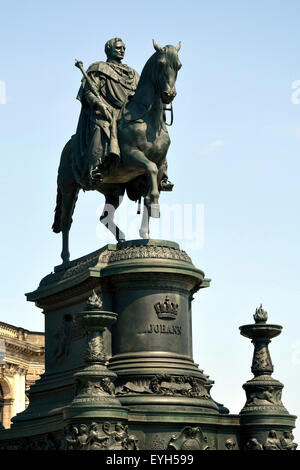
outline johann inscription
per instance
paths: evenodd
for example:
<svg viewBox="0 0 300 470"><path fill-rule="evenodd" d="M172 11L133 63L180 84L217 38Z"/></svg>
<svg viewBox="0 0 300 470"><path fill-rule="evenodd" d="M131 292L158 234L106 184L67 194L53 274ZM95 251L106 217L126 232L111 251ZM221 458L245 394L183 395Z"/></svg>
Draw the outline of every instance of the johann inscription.
<svg viewBox="0 0 300 470"><path fill-rule="evenodd" d="M181 335L181 329L182 327L178 325L174 325L156 324L150 324L150 325L146 327L145 331L143 331L143 333L152 334L166 334Z"/></svg>

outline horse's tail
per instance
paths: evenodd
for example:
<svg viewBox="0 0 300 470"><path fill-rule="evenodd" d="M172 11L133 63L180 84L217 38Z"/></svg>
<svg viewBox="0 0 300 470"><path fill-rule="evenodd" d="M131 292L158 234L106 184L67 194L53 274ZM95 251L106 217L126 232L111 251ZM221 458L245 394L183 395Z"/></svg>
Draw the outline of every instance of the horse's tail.
<svg viewBox="0 0 300 470"><path fill-rule="evenodd" d="M71 146L71 138L65 145L61 154L60 162L58 170L57 185L57 192L55 212L54 221L52 227L53 232L58 233L62 231L62 194L60 186L63 186L65 172L72 168L72 162L71 158L72 153ZM68 173L67 175L68 179L70 176Z"/></svg>
<svg viewBox="0 0 300 470"><path fill-rule="evenodd" d="M53 232L57 233L61 232L62 228L61 227L61 218L62 198L62 194L60 189L58 185L57 188L57 192L56 203L54 221L52 227Z"/></svg>

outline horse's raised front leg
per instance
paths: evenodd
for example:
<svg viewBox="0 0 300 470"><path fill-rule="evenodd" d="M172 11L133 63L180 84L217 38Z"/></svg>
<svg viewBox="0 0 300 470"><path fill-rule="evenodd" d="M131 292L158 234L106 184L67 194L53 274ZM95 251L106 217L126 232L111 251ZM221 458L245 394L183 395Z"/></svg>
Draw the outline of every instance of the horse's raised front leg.
<svg viewBox="0 0 300 470"><path fill-rule="evenodd" d="M118 242L125 241L125 235L114 222L114 215L116 210L122 202L125 189L120 187L120 190L115 192L111 194L106 195L105 200L105 204L102 215L100 217L100 221L115 237Z"/></svg>
<svg viewBox="0 0 300 470"><path fill-rule="evenodd" d="M158 178L158 169L156 164L148 159L141 151L136 150L128 153L125 158L123 158L125 165L134 165L144 169L149 178L149 190L147 194L144 199L144 203L150 210L149 214L151 217L158 218L160 217L159 204L159 194L157 176Z"/></svg>

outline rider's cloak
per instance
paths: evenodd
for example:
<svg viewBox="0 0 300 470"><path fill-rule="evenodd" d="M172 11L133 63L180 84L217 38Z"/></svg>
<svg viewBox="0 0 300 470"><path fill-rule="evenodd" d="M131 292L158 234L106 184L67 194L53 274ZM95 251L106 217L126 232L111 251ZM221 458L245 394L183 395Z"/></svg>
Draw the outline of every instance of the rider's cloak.
<svg viewBox="0 0 300 470"><path fill-rule="evenodd" d="M139 77L136 71L125 64L121 64L109 61L93 63L88 69L87 73L98 93L103 104L107 106L112 114L112 118L110 122L100 114L96 114L95 107L99 99L93 91L87 80L83 78L81 86L79 90L77 98L81 103L82 107L76 132L72 137L73 168L75 177L78 183L85 189L90 189L91 185L91 173L96 167L100 169L101 173L106 173L113 166L119 162L120 156L120 152L117 135L117 121L122 107L134 93L138 83Z"/></svg>

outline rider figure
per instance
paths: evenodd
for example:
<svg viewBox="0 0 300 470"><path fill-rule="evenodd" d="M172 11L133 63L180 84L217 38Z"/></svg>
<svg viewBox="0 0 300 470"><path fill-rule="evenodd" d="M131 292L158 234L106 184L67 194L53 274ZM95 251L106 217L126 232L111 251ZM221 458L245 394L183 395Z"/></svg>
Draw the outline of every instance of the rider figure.
<svg viewBox="0 0 300 470"><path fill-rule="evenodd" d="M120 151L117 134L117 122L121 109L134 94L139 80L138 73L127 65L121 63L125 53L125 46L121 38L113 38L106 42L105 51L107 58L106 62L95 62L88 68L87 73L94 86L93 90L84 77L77 98L81 102L82 107L76 132L72 137L73 163L73 169L77 182L85 189L93 189L93 185L102 181L104 175L117 165L120 160ZM160 190L171 190L173 186L168 180L166 169L168 164L164 161L164 170ZM94 90L98 91L96 95Z"/></svg>
<svg viewBox="0 0 300 470"><path fill-rule="evenodd" d="M128 66L121 63L125 52L125 46L121 39L114 38L106 42L105 51L107 58L106 62L95 62L88 68L87 73L99 94L96 96L84 77L77 98L81 102L82 106L76 133L72 138L73 156L73 168L77 181L87 190L94 182L101 182L103 173L110 166L117 164L120 158L120 151L118 143L116 128L116 122L121 108L134 93L137 86L139 77L136 71Z"/></svg>

